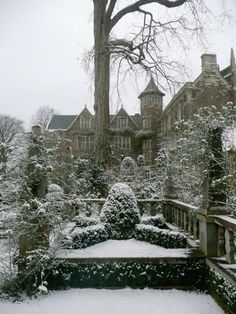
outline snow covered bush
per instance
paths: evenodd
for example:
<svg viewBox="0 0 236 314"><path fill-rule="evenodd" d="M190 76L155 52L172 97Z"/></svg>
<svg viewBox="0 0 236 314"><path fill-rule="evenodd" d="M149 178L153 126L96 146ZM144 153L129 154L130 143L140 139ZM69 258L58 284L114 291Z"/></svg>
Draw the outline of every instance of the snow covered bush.
<svg viewBox="0 0 236 314"><path fill-rule="evenodd" d="M141 223L142 224L147 225L151 225L155 227L157 227L161 229L169 229L164 220L164 217L163 216L159 214L160 215L152 216L147 216L142 218Z"/></svg>
<svg viewBox="0 0 236 314"><path fill-rule="evenodd" d="M179 199L185 202L200 206L206 206L214 204L218 204L222 205L227 198L232 200L232 195L235 194L235 184L230 184L235 174L235 170L232 170L232 161L230 161L229 151L224 147L225 137L225 130L235 123L236 115L236 107L231 103L227 103L219 113L215 106L200 108L196 114L194 114L192 120L176 122L176 135L175 142L169 145L167 152L167 173L168 181L174 188L173 194ZM208 189L209 191L208 195L205 194ZM218 196L222 199L217 201Z"/></svg>
<svg viewBox="0 0 236 314"><path fill-rule="evenodd" d="M90 226L92 226L96 225L100 223L100 220L97 219L93 217L87 217L77 216L72 220L76 222L76 226L82 228Z"/></svg>
<svg viewBox="0 0 236 314"><path fill-rule="evenodd" d="M109 192L108 197L102 209L100 218L102 222L104 222L107 228L113 237L118 238L127 238L132 237L133 232L136 224L140 223L140 213L137 205L137 201L135 196L132 190L127 184L123 183L118 183L113 186Z"/></svg>
<svg viewBox="0 0 236 314"><path fill-rule="evenodd" d="M136 226L135 231L135 238L138 240L146 241L152 244L158 245L162 246L166 248L186 248L187 246L187 238L184 234L177 232L168 230L160 229L156 227L149 225L140 224Z"/></svg>
<svg viewBox="0 0 236 314"><path fill-rule="evenodd" d="M93 164L90 160L78 158L75 162L75 176L76 186L77 190L76 193L79 197L86 198L91 198L106 197L108 192L110 179L109 174L100 166Z"/></svg>
<svg viewBox="0 0 236 314"><path fill-rule="evenodd" d="M100 224L100 225L89 226L84 228L76 227L74 228L72 232L68 234L66 239L64 239L65 245L67 247L74 249L79 249L83 248L108 240L109 237L106 229L105 226L104 226Z"/></svg>
<svg viewBox="0 0 236 314"><path fill-rule="evenodd" d="M121 175L123 181L128 181L126 182L132 181L133 178L135 173L135 163L133 159L131 157L127 156L126 158L125 156L121 163L120 171Z"/></svg>

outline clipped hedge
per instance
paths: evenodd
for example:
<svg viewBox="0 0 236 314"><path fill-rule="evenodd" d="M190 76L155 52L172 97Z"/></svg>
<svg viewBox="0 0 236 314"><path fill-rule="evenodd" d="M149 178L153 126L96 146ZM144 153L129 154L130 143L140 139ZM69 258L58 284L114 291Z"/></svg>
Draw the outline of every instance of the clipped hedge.
<svg viewBox="0 0 236 314"><path fill-rule="evenodd" d="M79 264L63 261L57 267L56 271L52 271L47 273L48 288L53 289L74 287L89 288L104 288L108 287L110 288L127 287L127 286L135 288L154 287L152 288L163 287L175 287L184 286L190 288L205 289L205 263L199 263L198 260L191 259L185 263L157 264L148 263L127 262L105 263Z"/></svg>
<svg viewBox="0 0 236 314"><path fill-rule="evenodd" d="M149 242L149 243L162 246L166 248L186 248L187 246L187 237L181 233L168 230L160 229L156 227L150 225L138 224L137 226L136 224L135 234L135 238L138 240Z"/></svg>
<svg viewBox="0 0 236 314"><path fill-rule="evenodd" d="M72 220L76 222L76 226L81 228L85 228L85 227L98 225L101 222L97 219L92 217L85 217L77 216Z"/></svg>
<svg viewBox="0 0 236 314"><path fill-rule="evenodd" d="M207 288L212 295L222 304L227 308L227 313L232 313L232 314L236 313L236 288L213 270L212 268L208 267L207 270L206 274L206 278Z"/></svg>
<svg viewBox="0 0 236 314"><path fill-rule="evenodd" d="M157 227L161 229L169 229L169 228L166 224L164 220L164 217L163 216L159 214L159 215L154 216L150 216L144 217L141 219L141 224L147 225L151 225Z"/></svg>
<svg viewBox="0 0 236 314"><path fill-rule="evenodd" d="M69 247L73 249L78 249L85 248L92 245L108 240L109 238L106 228L102 225L94 225L96 226L91 226L83 228L75 227L70 236L70 240L67 245L67 247Z"/></svg>

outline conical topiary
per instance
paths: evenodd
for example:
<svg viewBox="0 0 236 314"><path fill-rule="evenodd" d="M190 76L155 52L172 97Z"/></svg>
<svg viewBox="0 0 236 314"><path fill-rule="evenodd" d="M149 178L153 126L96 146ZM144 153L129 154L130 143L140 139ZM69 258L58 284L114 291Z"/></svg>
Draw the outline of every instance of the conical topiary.
<svg viewBox="0 0 236 314"><path fill-rule="evenodd" d="M102 209L101 214L101 221L105 223L109 233L111 231L111 237L119 239L129 238L132 237L135 226L137 224L140 222L140 213L137 205L137 201L135 196L131 188L127 184L123 183L118 183L113 186L109 192L108 197Z"/></svg>

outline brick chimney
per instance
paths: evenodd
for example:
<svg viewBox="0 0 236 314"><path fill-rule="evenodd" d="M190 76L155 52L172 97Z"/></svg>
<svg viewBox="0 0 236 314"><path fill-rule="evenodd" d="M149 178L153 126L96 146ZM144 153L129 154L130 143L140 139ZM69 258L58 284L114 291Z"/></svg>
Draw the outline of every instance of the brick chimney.
<svg viewBox="0 0 236 314"><path fill-rule="evenodd" d="M204 54L201 56L202 62L202 72L209 71L218 71L217 58L215 54Z"/></svg>

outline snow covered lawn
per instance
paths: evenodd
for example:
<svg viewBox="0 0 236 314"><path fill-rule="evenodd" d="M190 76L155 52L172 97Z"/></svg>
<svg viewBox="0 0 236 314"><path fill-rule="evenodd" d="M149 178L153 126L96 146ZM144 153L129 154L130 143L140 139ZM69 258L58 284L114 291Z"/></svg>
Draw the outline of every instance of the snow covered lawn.
<svg viewBox="0 0 236 314"><path fill-rule="evenodd" d="M223 311L210 296L203 294L199 294L192 292L173 290L158 290L146 289L142 290L126 288L121 290L72 289L65 291L55 291L46 296L42 296L35 300L26 300L21 303L12 303L8 301L0 301L0 314L74 314L78 313L83 314L167 314L223 314Z"/></svg>
<svg viewBox="0 0 236 314"><path fill-rule="evenodd" d="M69 258L93 258L97 257L101 258L114 257L185 257L192 251L188 249L167 249L163 247L157 245L153 245L149 243L133 239L128 240L110 240L82 249L69 250L69 249L59 251L57 254L57 257L62 258L64 257Z"/></svg>

